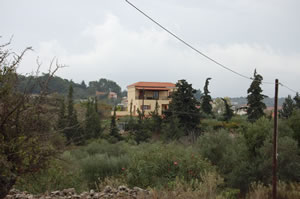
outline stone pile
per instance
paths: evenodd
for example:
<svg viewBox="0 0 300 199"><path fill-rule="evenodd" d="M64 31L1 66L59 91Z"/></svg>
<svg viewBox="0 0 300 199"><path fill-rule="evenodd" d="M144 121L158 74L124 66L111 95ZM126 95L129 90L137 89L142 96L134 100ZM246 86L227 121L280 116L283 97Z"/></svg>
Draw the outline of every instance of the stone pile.
<svg viewBox="0 0 300 199"><path fill-rule="evenodd" d="M129 189L128 187L124 186L120 186L116 189L109 186L106 186L103 191L99 192L93 191L95 190L91 190L88 192L83 192L79 194L77 194L74 188L65 189L61 191L51 191L53 192L38 195L34 195L29 193L25 191L21 191L14 189L13 188L5 198L6 199L99 199L113 199L115 198L132 199L147 198L147 195L150 195L149 191L142 189L138 187L134 187L133 189Z"/></svg>

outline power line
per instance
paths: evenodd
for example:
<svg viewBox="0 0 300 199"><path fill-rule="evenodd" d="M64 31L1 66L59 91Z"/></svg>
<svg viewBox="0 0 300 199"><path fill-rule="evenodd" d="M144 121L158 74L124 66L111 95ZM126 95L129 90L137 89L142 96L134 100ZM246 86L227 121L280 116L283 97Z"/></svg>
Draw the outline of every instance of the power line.
<svg viewBox="0 0 300 199"><path fill-rule="evenodd" d="M250 80L253 80L253 78L242 74L224 65L205 54L201 52L201 51L197 49L187 42L182 39L174 33L169 30L162 25L158 22L152 18L144 12L138 8L133 4L127 0L125 0L126 2L142 14L154 23L167 32L178 40L182 43L190 48L199 54L203 56L221 67L237 75ZM272 83L270 82L269 82L267 83Z"/></svg>
<svg viewBox="0 0 300 199"><path fill-rule="evenodd" d="M230 68L212 58L199 50L187 42L182 39L174 33L170 31L170 30L166 28L158 22L144 12L128 0L125 0L127 3L143 15L161 28L165 31L171 35L179 41L185 45L190 48L197 53L211 61L224 69L229 71L239 76L249 80L256 81L251 77L249 77ZM278 83L282 86L293 92L297 93L298 92L294 90L280 83ZM275 85L275 83L266 81L261 81L261 83Z"/></svg>
<svg viewBox="0 0 300 199"><path fill-rule="evenodd" d="M293 89L292 89L289 87L281 83L279 83L279 85L297 94L298 92L299 94L299 92Z"/></svg>

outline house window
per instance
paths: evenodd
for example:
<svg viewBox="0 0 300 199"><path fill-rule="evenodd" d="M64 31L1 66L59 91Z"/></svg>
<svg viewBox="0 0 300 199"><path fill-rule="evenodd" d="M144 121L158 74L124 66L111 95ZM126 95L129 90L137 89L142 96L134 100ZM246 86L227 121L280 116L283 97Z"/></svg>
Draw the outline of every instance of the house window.
<svg viewBox="0 0 300 199"><path fill-rule="evenodd" d="M141 105L141 110L150 110L151 109L151 105Z"/></svg>
<svg viewBox="0 0 300 199"><path fill-rule="evenodd" d="M154 91L153 94L153 98L155 99L159 99L159 91Z"/></svg>

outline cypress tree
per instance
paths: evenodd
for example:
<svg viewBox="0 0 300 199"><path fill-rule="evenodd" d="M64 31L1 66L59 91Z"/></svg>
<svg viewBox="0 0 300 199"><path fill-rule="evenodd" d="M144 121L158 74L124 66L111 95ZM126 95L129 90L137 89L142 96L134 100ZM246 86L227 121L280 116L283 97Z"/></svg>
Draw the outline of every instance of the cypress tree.
<svg viewBox="0 0 300 199"><path fill-rule="evenodd" d="M86 113L85 122L85 138L88 139L95 138L99 138L101 134L101 126L99 114L95 111L97 110L95 103L96 105L96 101L97 100L93 101L88 100Z"/></svg>
<svg viewBox="0 0 300 199"><path fill-rule="evenodd" d="M225 111L223 115L225 121L228 121L233 117L234 113L233 115L233 110L231 108L231 104L230 106L225 98L220 98L223 100L225 107Z"/></svg>
<svg viewBox="0 0 300 199"><path fill-rule="evenodd" d="M209 81L210 79L211 81L211 78L207 78L205 84L204 89L204 93L201 97L201 109L204 113L208 115L212 115L212 104L211 106L212 99L210 95L208 94L210 93L208 89Z"/></svg>
<svg viewBox="0 0 300 199"><path fill-rule="evenodd" d="M66 123L67 127L64 131L64 133L68 141L68 143L73 142L76 144L82 143L82 129L78 121L77 117L77 113L74 109L73 92L73 90L72 83L69 88L69 90L67 100L67 110Z"/></svg>
<svg viewBox="0 0 300 199"><path fill-rule="evenodd" d="M247 90L248 96L247 95L248 104L247 102L248 107L247 111L248 119L250 122L254 122L261 117L264 116L264 110L266 107L265 102L264 104L263 99L268 96L266 96L262 94L262 90L260 86L262 83L263 78L261 75L257 74L256 69L254 72L254 77L249 89Z"/></svg>
<svg viewBox="0 0 300 199"><path fill-rule="evenodd" d="M58 117L57 128L60 130L64 129L66 127L66 123L65 106L64 98L63 97L60 101L60 108Z"/></svg>
<svg viewBox="0 0 300 199"><path fill-rule="evenodd" d="M113 139L113 142L118 141L120 141L122 138L119 132L119 130L116 123L116 106L114 109L114 113L112 117L111 118L110 131L110 135Z"/></svg>

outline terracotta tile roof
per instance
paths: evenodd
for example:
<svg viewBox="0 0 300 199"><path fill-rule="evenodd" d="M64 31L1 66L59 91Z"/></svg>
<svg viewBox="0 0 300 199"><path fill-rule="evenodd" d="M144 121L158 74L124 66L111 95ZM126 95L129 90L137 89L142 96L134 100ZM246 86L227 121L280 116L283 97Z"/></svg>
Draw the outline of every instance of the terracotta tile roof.
<svg viewBox="0 0 300 199"><path fill-rule="evenodd" d="M157 88L171 88L169 87L174 88L175 86L175 84L174 83L164 82L137 82L128 86L127 87L127 88L132 87L150 87L154 88L152 87Z"/></svg>

